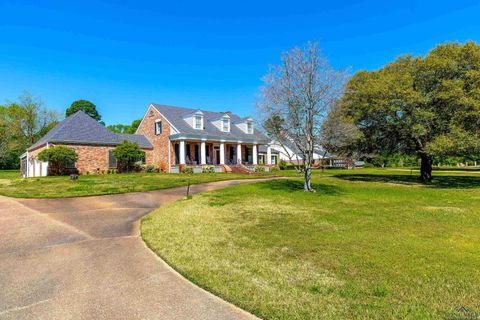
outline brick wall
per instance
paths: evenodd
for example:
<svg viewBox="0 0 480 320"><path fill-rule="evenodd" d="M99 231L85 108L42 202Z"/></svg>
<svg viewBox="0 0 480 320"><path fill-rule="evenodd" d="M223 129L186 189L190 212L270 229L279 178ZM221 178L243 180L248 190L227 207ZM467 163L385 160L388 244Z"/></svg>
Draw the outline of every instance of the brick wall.
<svg viewBox="0 0 480 320"><path fill-rule="evenodd" d="M114 148L114 146L103 146L81 145L64 145L67 147L71 148L75 150L78 157L76 164L76 168L79 170L80 174L95 173L108 170L109 168L108 160L109 150ZM36 159L39 152L46 148L45 146L29 152L29 159ZM153 155L153 151L148 149L144 149L145 153L146 163L151 163ZM49 147L53 147L56 145L50 144Z"/></svg>
<svg viewBox="0 0 480 320"><path fill-rule="evenodd" d="M160 115L156 109L150 106L147 111L143 120L136 133L146 136L152 144L154 148L147 164L154 164L166 168L168 165L168 147L170 143L169 137L172 131L169 123ZM155 135L155 123L159 118L162 122L162 134L159 135ZM173 164L175 163L174 149L172 144L171 146L170 163Z"/></svg>

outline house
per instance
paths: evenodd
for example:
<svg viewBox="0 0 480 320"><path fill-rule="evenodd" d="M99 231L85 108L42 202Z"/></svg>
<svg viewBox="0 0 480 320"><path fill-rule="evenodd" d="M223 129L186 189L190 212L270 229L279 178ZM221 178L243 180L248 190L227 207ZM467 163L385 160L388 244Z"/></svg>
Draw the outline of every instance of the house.
<svg viewBox="0 0 480 320"><path fill-rule="evenodd" d="M293 143L287 143L289 142L281 143L272 140L271 145L272 150L278 153L280 160L284 160L288 163L299 164L303 163L303 159L300 153ZM319 165L323 159L329 159L330 155L324 152L321 147L315 147L313 155L313 162L315 166Z"/></svg>
<svg viewBox="0 0 480 320"><path fill-rule="evenodd" d="M30 147L21 158L21 169L23 177L48 176L48 163L40 161L37 156L43 149L58 145L64 145L75 149L78 159L76 163L70 165L82 174L101 172L116 168L117 163L112 154L113 148L125 140L136 142L145 152L145 163L156 165L168 172L179 172L183 166L191 166L200 167L210 165L215 167L215 171L236 171L243 172L251 170L254 165L277 165L279 154L269 146L269 139L255 128L253 119L249 117L243 118L229 112L212 112L203 110L150 104L135 134L116 134L81 111L70 116L61 122L36 143Z"/></svg>
<svg viewBox="0 0 480 320"><path fill-rule="evenodd" d="M67 165L72 169L77 169L81 174L90 173L96 173L110 169L116 168L116 160L112 154L113 148L125 140L136 142L145 151L147 163L152 157L153 147L149 140L144 135L128 134L120 134L114 133L82 111L78 112L66 118L51 130L37 142L27 149L26 153L21 156L21 172L24 177L31 177L44 176L48 175L48 162L43 162L38 159L37 155L44 149L59 145L63 145L75 149L78 158L76 163Z"/></svg>
<svg viewBox="0 0 480 320"><path fill-rule="evenodd" d="M227 171L241 165L249 165L253 166L261 164L270 165L277 163L278 152L273 152L269 145L269 139L255 128L253 119L250 117L242 118L230 112L214 112L203 110L177 107L155 104L151 104L147 110L138 128L136 133L143 135L151 142L154 148L152 163L162 167L166 167L175 172L183 165L211 165L223 167Z"/></svg>

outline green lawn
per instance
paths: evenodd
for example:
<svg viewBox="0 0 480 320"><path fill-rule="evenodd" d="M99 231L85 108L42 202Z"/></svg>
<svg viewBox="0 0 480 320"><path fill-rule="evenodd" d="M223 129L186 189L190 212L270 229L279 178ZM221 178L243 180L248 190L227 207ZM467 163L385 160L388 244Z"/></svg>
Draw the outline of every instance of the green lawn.
<svg viewBox="0 0 480 320"><path fill-rule="evenodd" d="M24 179L20 177L19 171L0 171L0 195L23 198L52 198L112 194L155 190L175 187L187 185L188 181L192 184L196 184L216 181L236 179L259 178L259 176L252 176L241 174L226 173L198 174L187 175L183 174L136 173L129 174L81 175L77 181L70 181L69 176L51 177L44 177Z"/></svg>
<svg viewBox="0 0 480 320"><path fill-rule="evenodd" d="M313 183L318 192L314 194L301 192L302 182L298 175L292 171L286 173L291 179L247 185L242 185L198 195L155 211L144 219L141 226L142 236L149 247L187 278L217 295L261 317L268 319L478 319L456 310L462 305L480 316L480 175L473 173L435 173L436 179L428 185L417 183L415 173L377 169L369 170L315 172Z"/></svg>

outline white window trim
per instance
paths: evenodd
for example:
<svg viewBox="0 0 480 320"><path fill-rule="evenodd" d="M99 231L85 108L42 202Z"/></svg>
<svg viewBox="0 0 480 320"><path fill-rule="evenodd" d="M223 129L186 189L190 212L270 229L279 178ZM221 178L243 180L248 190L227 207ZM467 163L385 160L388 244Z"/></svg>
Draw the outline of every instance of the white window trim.
<svg viewBox="0 0 480 320"><path fill-rule="evenodd" d="M230 132L231 127L229 126L231 125L230 122L230 118L228 117L222 117L221 128L222 126L222 131L225 132ZM226 131L225 129L224 122L227 121L227 127L228 127Z"/></svg>
<svg viewBox="0 0 480 320"><path fill-rule="evenodd" d="M252 120L248 120L246 124L247 134L253 134L254 132L253 122ZM252 129L250 130L249 131L249 126Z"/></svg>
<svg viewBox="0 0 480 320"><path fill-rule="evenodd" d="M194 116L194 129L201 130L203 130L204 126L204 119L203 114L197 113ZM198 129L197 124L197 117L200 118L200 126Z"/></svg>

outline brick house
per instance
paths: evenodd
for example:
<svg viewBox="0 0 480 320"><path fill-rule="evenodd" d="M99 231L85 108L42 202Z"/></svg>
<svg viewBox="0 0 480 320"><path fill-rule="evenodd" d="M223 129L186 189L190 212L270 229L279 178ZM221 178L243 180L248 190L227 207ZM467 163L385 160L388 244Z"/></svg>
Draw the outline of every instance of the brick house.
<svg viewBox="0 0 480 320"><path fill-rule="evenodd" d="M63 145L75 149L78 157L76 164L71 164L72 168L76 168L81 174L102 172L111 169L116 168L116 160L112 154L112 149L125 140L131 141L137 143L145 151L146 162L151 161L153 149L153 146L147 138L141 135L121 134L114 133L82 111L78 112L66 118L51 130L37 142L27 149L26 153L21 156L21 172L24 177L31 177L44 176L48 175L48 162L42 162L37 158L38 153L45 149L58 145Z"/></svg>
<svg viewBox="0 0 480 320"><path fill-rule="evenodd" d="M270 148L268 137L254 129L253 118L242 118L229 112L214 112L155 104L150 104L135 134L121 134L113 133L104 126L80 111L62 121L35 144L31 146L21 158L21 174L26 177L43 176L48 175L48 163L37 160L37 155L41 150L57 145L65 145L76 150L79 159L73 165L81 174L105 171L116 167L116 161L111 152L113 148L125 140L137 143L146 153L145 160L146 164L153 164L168 172L179 172L183 166L192 166L197 173L205 166L213 166L217 172L232 171L246 172L256 165L273 165L277 163L278 152Z"/></svg>

